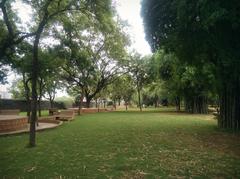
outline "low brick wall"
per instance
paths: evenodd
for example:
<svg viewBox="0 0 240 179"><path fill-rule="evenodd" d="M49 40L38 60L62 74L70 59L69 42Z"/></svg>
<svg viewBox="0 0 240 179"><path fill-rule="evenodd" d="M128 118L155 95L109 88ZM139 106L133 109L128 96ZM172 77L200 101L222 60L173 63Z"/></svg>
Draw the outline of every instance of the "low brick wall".
<svg viewBox="0 0 240 179"><path fill-rule="evenodd" d="M0 115L19 115L20 111L19 109L7 109L9 110L6 109L4 110L0 110Z"/></svg>
<svg viewBox="0 0 240 179"><path fill-rule="evenodd" d="M98 109L96 108L82 108L82 113L97 113L98 111Z"/></svg>
<svg viewBox="0 0 240 179"><path fill-rule="evenodd" d="M78 114L79 108L68 108L68 110L73 110L75 114Z"/></svg>
<svg viewBox="0 0 240 179"><path fill-rule="evenodd" d="M81 111L82 114L94 113L101 112L113 111L113 109L101 108L97 109L99 108L82 108ZM77 108L67 108L70 110L74 110L75 114L77 115L78 114L78 110L80 109Z"/></svg>
<svg viewBox="0 0 240 179"><path fill-rule="evenodd" d="M105 108L101 108L100 107L99 112L106 112L108 110Z"/></svg>
<svg viewBox="0 0 240 179"><path fill-rule="evenodd" d="M7 132L14 131L26 128L27 127L27 123L28 121L27 117L20 117L16 116L16 118L12 117L8 119L7 115L5 118L6 119L1 119L0 122L0 132Z"/></svg>

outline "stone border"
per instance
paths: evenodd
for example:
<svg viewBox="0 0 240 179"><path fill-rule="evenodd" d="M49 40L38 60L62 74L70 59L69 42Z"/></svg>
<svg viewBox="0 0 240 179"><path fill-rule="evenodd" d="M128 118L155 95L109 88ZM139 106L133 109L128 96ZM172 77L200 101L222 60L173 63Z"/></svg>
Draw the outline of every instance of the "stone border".
<svg viewBox="0 0 240 179"><path fill-rule="evenodd" d="M15 131L20 130L21 130L27 127L27 123L28 121L27 117L23 116L9 115L0 115L0 133L6 133Z"/></svg>
<svg viewBox="0 0 240 179"><path fill-rule="evenodd" d="M29 125L27 129L23 129L21 130L8 132L2 133L0 133L0 136L4 136L15 135L25 133L29 133ZM58 125L46 127L44 128L36 129L37 133L39 131L49 130L47 129L53 129L62 125L63 123L63 121L58 121ZM52 121L48 120L44 121L46 120L40 120L39 123L51 123L56 124L56 121Z"/></svg>

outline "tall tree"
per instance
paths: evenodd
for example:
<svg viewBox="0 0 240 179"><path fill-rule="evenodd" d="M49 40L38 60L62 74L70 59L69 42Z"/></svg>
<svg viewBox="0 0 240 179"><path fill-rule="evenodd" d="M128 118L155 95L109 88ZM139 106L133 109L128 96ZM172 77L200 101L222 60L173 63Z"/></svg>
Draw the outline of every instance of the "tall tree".
<svg viewBox="0 0 240 179"><path fill-rule="evenodd" d="M171 98L175 101L177 110L180 110L180 98L184 99L185 105L185 111L193 113L208 113L207 102L208 93L213 90L214 78L212 74L212 66L208 64L203 64L198 68L191 66L179 61L177 57L173 54L168 54L161 50L156 53L152 59L158 65L152 65L153 67L158 69L154 71L158 71L160 78L164 81L163 86L166 91L169 91L167 96Z"/></svg>
<svg viewBox="0 0 240 179"><path fill-rule="evenodd" d="M215 75L218 80L217 86L220 99L220 117L218 121L219 127L235 129L240 129L240 114L239 110L240 104L240 98L239 94L240 84L240 60L239 62L240 54L239 50L240 44L240 33L239 35L240 28L239 13L240 3L236 0L231 0L227 2L223 0L217 1L208 0L204 1L198 0L194 1L178 0L171 1L163 0L158 1L154 0L144 0L142 3L142 14L144 18L145 29L147 36L147 38L153 50L156 50L160 47L165 48L166 50L174 52L181 61L185 61L198 67L202 62L214 64L215 68Z"/></svg>
<svg viewBox="0 0 240 179"><path fill-rule="evenodd" d="M63 76L69 84L71 84L74 88L78 87L78 91L86 98L87 107L89 107L92 99L97 95L113 81L117 75L123 71L122 65L122 60L125 56L125 50L124 48L127 43L127 40L125 36L121 31L119 24L111 19L105 22L106 23L111 26L111 30L109 31L108 27L103 28L102 25L95 22L91 19L86 20L85 25L79 26L72 26L71 23L76 24L77 18L74 23L68 20L63 21L67 23L62 34L60 32L59 37L61 41L61 46L58 47L61 49L61 56L65 58L65 63L62 67L63 71ZM89 27L89 24L93 24L94 25ZM82 19L85 17L80 17L78 18Z"/></svg>
<svg viewBox="0 0 240 179"><path fill-rule="evenodd" d="M141 57L141 55L137 53L134 53L130 58L129 65L128 63L129 71L132 75L133 80L136 86L138 97L138 105L141 112L142 110L142 106L141 91L143 87L143 85L147 83L149 78L148 77L148 67L149 57Z"/></svg>
<svg viewBox="0 0 240 179"><path fill-rule="evenodd" d="M33 29L35 29L35 34L33 40L33 54L32 89L32 112L30 130L30 146L35 146L35 123L36 119L37 101L37 81L39 74L39 45L42 33L50 27L57 20L62 16L69 17L73 13L77 12L80 14L86 14L94 18L98 21L102 21L105 19L101 18L107 13L107 14L111 13L111 8L110 1L108 0L103 1L99 2L95 1L88 1L66 0L64 1L60 0L56 1L48 0L43 1L31 1L30 4L34 10L35 14L35 20L36 24Z"/></svg>
<svg viewBox="0 0 240 179"><path fill-rule="evenodd" d="M8 57L15 54L16 45L20 43L25 39L29 37L33 37L29 40L33 43L32 56L32 70L31 74L32 96L32 106L30 130L29 146L31 147L35 146L35 126L37 110L37 101L38 97L37 90L37 82L39 75L39 44L41 44L41 40L42 34L49 31L51 26L58 24L57 20L63 16L68 16L72 13L77 12L80 14L86 14L90 17L94 18L96 21L100 21L102 22L106 20L104 14L111 14L111 4L110 0L98 1L91 1L85 0L81 1L75 0L59 0L55 1L49 0L37 1L39 0L27 1L22 1L27 4L32 7L31 8L33 16L32 22L33 22L30 26L26 27L28 29L24 32L21 32L16 25L15 15L12 10L12 5L13 1L2 0L0 4L1 11L3 15L3 19L0 20L4 25L3 29L6 34L5 36L1 36L0 42L1 52L0 56L2 65L2 59L4 60Z"/></svg>
<svg viewBox="0 0 240 179"><path fill-rule="evenodd" d="M22 91L22 96L24 96L26 101L27 101L27 115L30 122L31 106L31 74L32 64L31 66L32 55L31 51L32 49L32 45L25 41L24 41L20 44L19 44L16 50L16 55L12 59L12 63L16 72L21 75L21 81L16 82L23 85L18 85L19 88L17 89L16 90L13 86L12 89L12 94L15 91L19 90L20 94Z"/></svg>
<svg viewBox="0 0 240 179"><path fill-rule="evenodd" d="M129 74L125 74L120 76L109 86L109 90L110 96L112 99L114 103L115 108L117 100L118 101L119 106L121 101L123 98L125 105L127 111L128 107L128 106L132 98L133 94L135 91L135 85L133 81L131 76Z"/></svg>

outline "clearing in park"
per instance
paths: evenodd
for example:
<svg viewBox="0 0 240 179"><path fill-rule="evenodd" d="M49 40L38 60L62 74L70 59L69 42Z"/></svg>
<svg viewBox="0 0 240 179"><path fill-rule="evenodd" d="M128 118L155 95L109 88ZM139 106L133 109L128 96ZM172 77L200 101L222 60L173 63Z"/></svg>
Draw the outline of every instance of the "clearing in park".
<svg viewBox="0 0 240 179"><path fill-rule="evenodd" d="M155 178L159 177L176 178L180 177L229 178L240 178L240 135L217 129L217 122L212 115L192 115L184 113L179 113L163 110L159 111L153 110L148 110L143 112L132 111L126 112L120 111L105 113L90 114L76 117L74 121L65 123L65 124L55 129L37 133L37 139L38 143L36 148L26 148L28 135L24 134L0 138L0 177L13 178L19 177L28 178L68 178L72 177L87 178Z"/></svg>

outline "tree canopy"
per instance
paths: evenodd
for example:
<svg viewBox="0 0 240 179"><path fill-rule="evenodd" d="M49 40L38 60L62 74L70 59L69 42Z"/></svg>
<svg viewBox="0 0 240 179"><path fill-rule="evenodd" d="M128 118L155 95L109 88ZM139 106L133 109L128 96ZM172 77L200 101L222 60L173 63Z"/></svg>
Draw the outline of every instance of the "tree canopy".
<svg viewBox="0 0 240 179"><path fill-rule="evenodd" d="M240 98L238 93L240 88L240 63L239 59L240 55L239 49L240 45L240 36L238 32L240 31L239 10L240 4L237 0L232 0L227 2L222 0L218 1L204 0L206 1L196 0L198 1L178 0L169 1L167 0L142 0L142 15L144 19L144 25L147 38L154 52L160 48L175 54L181 62L187 62L187 64L196 66L198 68L206 63L214 66L214 70L212 72L217 80L216 86L220 97L220 112L219 127L238 129L240 128L240 114L239 112Z"/></svg>

